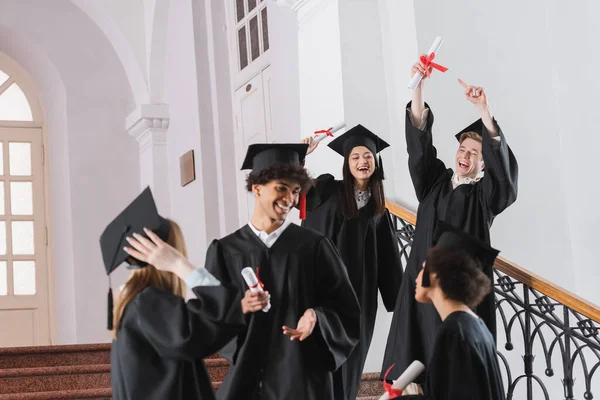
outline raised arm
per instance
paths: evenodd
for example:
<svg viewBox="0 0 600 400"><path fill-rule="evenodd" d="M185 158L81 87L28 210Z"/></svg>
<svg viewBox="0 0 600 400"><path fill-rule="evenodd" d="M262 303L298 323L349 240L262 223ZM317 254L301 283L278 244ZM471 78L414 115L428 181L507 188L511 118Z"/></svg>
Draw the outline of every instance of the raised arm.
<svg viewBox="0 0 600 400"><path fill-rule="evenodd" d="M424 65L419 61L411 68L411 76L415 73L421 73L424 77L412 93L412 100L407 106L405 121L405 129L407 148L409 159L408 165L411 177L418 201L422 201L426 197L436 181L446 172L446 168L443 162L437 158L437 151L433 145L432 134L432 127L434 120L433 114L428 106L424 101L423 87L427 77L426 77Z"/></svg>
<svg viewBox="0 0 600 400"><path fill-rule="evenodd" d="M465 98L475 105L483 124L482 139L482 154L485 167L481 185L489 212L493 217L499 214L516 200L518 189L518 164L514 155L508 144L502 131L494 117L488 102L487 95L483 88L467 84L459 79L459 83L465 88Z"/></svg>

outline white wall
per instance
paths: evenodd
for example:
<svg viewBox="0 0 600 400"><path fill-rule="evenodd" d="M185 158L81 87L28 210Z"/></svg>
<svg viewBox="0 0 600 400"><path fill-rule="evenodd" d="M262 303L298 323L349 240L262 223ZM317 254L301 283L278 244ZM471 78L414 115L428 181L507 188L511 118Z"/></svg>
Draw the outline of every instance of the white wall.
<svg viewBox="0 0 600 400"><path fill-rule="evenodd" d="M204 175L201 169L203 152L201 148L198 90L192 8L192 0L173 1L169 12L167 60L165 86L165 92L170 111L170 123L167 135L168 146L171 199L171 218L180 224L185 235L190 259L195 264L203 263L206 248L205 209L204 190L203 186ZM184 187L180 186L179 157L192 148L195 153L196 180Z"/></svg>
<svg viewBox="0 0 600 400"><path fill-rule="evenodd" d="M133 96L122 66L109 42L87 16L69 2L32 5L31 1L7 1L2 4L0 24L12 40L2 44L2 50L13 57L30 72L40 87L48 123L47 130L49 145L51 227L55 276L55 311L57 318L57 343L80 343L105 341L108 337L105 330L107 281L101 259L98 238L106 224L137 193L137 149L124 130L124 118L133 107Z"/></svg>
<svg viewBox="0 0 600 400"><path fill-rule="evenodd" d="M436 35L441 35L446 39L437 59L452 69L443 75L435 73L426 95L436 116L435 140L445 161L451 162L455 144L452 135L476 117L474 110L462 97L461 87L455 82L457 76L486 88L496 116L519 162L519 197L516 203L496 219L492 230L493 242L505 256L552 281L593 301L600 303L598 293L575 282L575 275L588 276L594 263L581 247L594 248L582 242L597 237L592 227L599 214L587 199L591 193L581 185L593 179L594 164L589 140L596 140L593 134L586 135L593 127L586 115L594 111L598 81L587 66L572 75L572 63L578 50L583 50L593 24L585 7L562 7L553 2L540 0L526 3L511 1L498 3L461 0L449 4L426 1L415 2L419 47L425 50ZM573 132L583 133L585 145L573 147ZM594 60L598 58L598 52L593 50L586 54ZM533 70L521 60L535 60ZM565 166L576 161L576 171Z"/></svg>

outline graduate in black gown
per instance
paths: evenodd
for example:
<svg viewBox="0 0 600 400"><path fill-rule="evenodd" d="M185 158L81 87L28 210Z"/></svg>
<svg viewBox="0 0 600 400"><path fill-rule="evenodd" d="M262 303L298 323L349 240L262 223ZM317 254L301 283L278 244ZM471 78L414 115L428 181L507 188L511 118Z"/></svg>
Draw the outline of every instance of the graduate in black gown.
<svg viewBox="0 0 600 400"><path fill-rule="evenodd" d="M107 227L100 240L105 265L108 275L126 260L133 270L117 299L113 313L111 289L109 293L109 327L114 337L111 349L112 398L116 400L164 399L215 400L215 395L203 358L214 353L243 328L241 308L234 291L223 285L205 269L196 269L188 262L182 232L177 224L158 216L150 190L146 189L134 202ZM186 302L184 298L186 286L191 288L197 297Z"/></svg>
<svg viewBox="0 0 600 400"><path fill-rule="evenodd" d="M491 289L491 281L482 271L482 266L491 265L499 252L454 227L442 223L440 231L441 235L436 246L430 250L427 259L416 280L416 300L422 303L432 303L443 322L438 331L426 375L424 394L416 395L414 389L407 389L396 399L459 400L505 400L505 394L494 339L485 324L472 310Z"/></svg>
<svg viewBox="0 0 600 400"><path fill-rule="evenodd" d="M430 304L419 304L414 299L416 277L429 249L433 244L433 236L439 220L446 221L485 242L490 243L490 228L495 217L513 203L517 196L518 165L503 133L490 111L483 88L470 86L459 80L460 84L464 86L466 99L476 106L481 118L455 136L460 142L455 159L455 171L447 168L437 156L432 137L433 113L423 99L423 81L414 91L406 113L406 136L410 173L419 203L414 240L402 285L398 297L387 343L382 371L395 364L391 375L399 375L414 359L426 363L430 357L441 319ZM476 310L495 337L496 325L494 298L490 292ZM419 62L413 66L411 73L418 72L425 73L423 64ZM489 266L483 273L493 280L493 267Z"/></svg>
<svg viewBox="0 0 600 400"><path fill-rule="evenodd" d="M292 224L286 219L290 210L297 205L302 190L306 190L311 180L302 164L308 146L304 144L254 144L249 147L242 169L252 169L247 179L247 190L255 195L255 206L250 223L233 233L212 243L207 254L207 267L214 276L222 282L233 284L237 288L246 324L244 331L219 354L233 362L228 373L217 392L217 398L224 400L244 399L257 400L324 400L333 399L332 373L344 363L358 342L360 327L360 308L341 258L329 239L315 231ZM252 268L260 280L264 291L251 293L240 272L247 267ZM266 312L262 311L268 303L272 307Z"/></svg>
<svg viewBox="0 0 600 400"><path fill-rule="evenodd" d="M337 181L330 173L319 176L307 195L306 204L307 213L302 225L322 233L332 240L340 253L361 306L361 321L360 340L350 357L334 375L335 400L354 400L357 395L365 362L373 334L378 306L377 294L379 289L387 311L393 311L403 275L400 253L389 212L385 207L385 200L381 159L376 163L376 155L390 145L362 125L358 125L329 143L329 147L343 157L343 181ZM309 146L308 154L317 147L318 143L313 145L313 137L304 140Z"/></svg>

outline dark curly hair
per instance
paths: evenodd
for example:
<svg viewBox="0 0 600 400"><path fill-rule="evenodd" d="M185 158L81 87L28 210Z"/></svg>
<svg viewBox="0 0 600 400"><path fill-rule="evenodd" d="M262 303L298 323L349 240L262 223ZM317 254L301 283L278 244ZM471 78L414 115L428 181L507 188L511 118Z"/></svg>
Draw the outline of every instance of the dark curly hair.
<svg viewBox="0 0 600 400"><path fill-rule="evenodd" d="M428 251L427 268L430 274L436 274L438 283L441 289L447 298L467 305L472 308L476 307L491 290L491 281L482 271L482 267L479 261L470 256L468 253L462 250L458 251L436 248L434 247Z"/></svg>
<svg viewBox="0 0 600 400"><path fill-rule="evenodd" d="M252 186L256 184L263 185L274 180L284 180L298 183L304 193L306 191L312 186L312 180L305 168L300 165L281 163L275 163L270 167L263 170L259 174L253 173L248 174L246 181L246 187L248 192L252 192Z"/></svg>

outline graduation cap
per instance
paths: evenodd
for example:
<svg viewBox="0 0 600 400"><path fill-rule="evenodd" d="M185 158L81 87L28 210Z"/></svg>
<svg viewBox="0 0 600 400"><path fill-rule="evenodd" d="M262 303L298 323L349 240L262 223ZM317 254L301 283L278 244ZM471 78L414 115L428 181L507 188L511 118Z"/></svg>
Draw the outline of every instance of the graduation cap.
<svg viewBox="0 0 600 400"><path fill-rule="evenodd" d="M130 256L122 248L129 245L125 237L137 233L146 237L143 228L147 228L157 234L163 240L167 242L171 228L170 222L159 215L150 189L146 188L143 192L126 207L105 229L100 238L100 245L106 272L109 278L108 309L108 329L113 330L113 302L112 289L110 285L110 274L124 262L128 263L128 269L137 269L145 267L147 264Z"/></svg>
<svg viewBox="0 0 600 400"><path fill-rule="evenodd" d="M493 248L486 243L459 229L441 220L436 231L437 241L434 248L445 249L451 251L464 251L476 260L480 262L482 266L491 266L500 252ZM421 286L426 287L430 287L430 278L428 269L426 263L423 273Z"/></svg>
<svg viewBox="0 0 600 400"><path fill-rule="evenodd" d="M259 144L253 144L249 145L246 155L242 165L241 170L251 170L251 172L257 174L277 163L301 165L306 155L308 148L308 144L297 144L261 143Z"/></svg>
<svg viewBox="0 0 600 400"><path fill-rule="evenodd" d="M481 118L479 119L468 126L455 135L456 139L460 142L461 135L464 133L469 132L474 132L480 136L484 135L483 134L484 126Z"/></svg>
<svg viewBox="0 0 600 400"><path fill-rule="evenodd" d="M306 156L308 148L308 144L280 144L276 143L266 144L253 144L249 145L245 158L242 165L241 170L251 170L251 173L257 174L275 164L281 164L302 165ZM299 208L301 221L306 218L306 194L302 193L300 199Z"/></svg>
<svg viewBox="0 0 600 400"><path fill-rule="evenodd" d="M389 146L389 144L361 124L359 124L347 131L330 142L328 146L333 150L345 158L355 147L360 146L366 147L375 155ZM381 156L379 156L378 174L381 179L384 179L383 165L382 163Z"/></svg>

